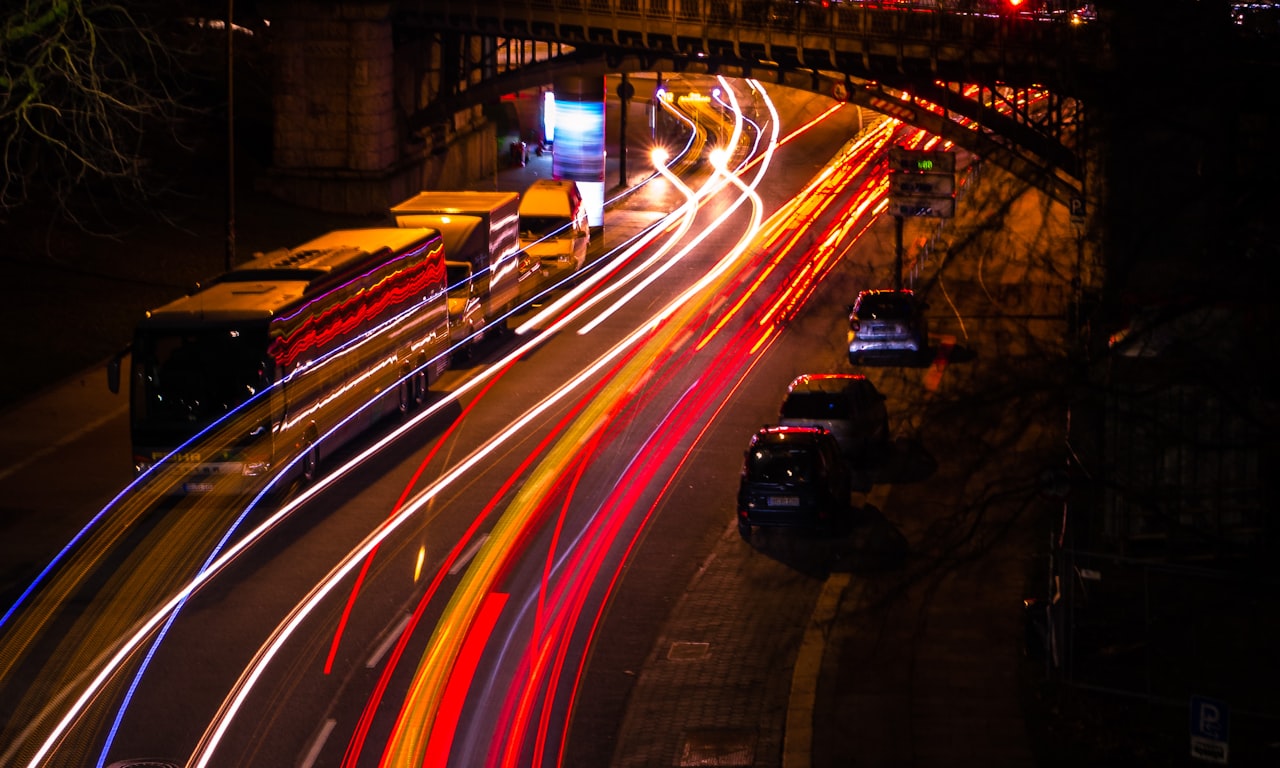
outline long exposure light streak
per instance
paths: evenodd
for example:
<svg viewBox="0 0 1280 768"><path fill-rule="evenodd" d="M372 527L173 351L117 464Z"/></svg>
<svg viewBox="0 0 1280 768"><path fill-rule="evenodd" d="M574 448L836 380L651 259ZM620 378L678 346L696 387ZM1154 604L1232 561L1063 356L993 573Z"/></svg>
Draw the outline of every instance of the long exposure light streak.
<svg viewBox="0 0 1280 768"><path fill-rule="evenodd" d="M549 663L552 667L551 676L558 677L567 651L564 645L553 640L564 631L565 626L572 626L581 609L581 596L576 601L577 607L567 614L560 612L556 616L563 617L556 631L549 634L527 665L544 669ZM529 685L521 702L508 717L516 720L516 725L498 728L497 733L502 734L506 744L502 765L511 765L518 752L520 741L527 728L525 722L535 688ZM824 254L822 263L813 268L806 265L798 271L796 280L801 291L808 289L831 258L831 254ZM538 728L534 729L537 742L534 755L534 764L541 764L541 756L549 730L547 720L549 708L544 705ZM868 198L883 192L883 184L874 184L868 189L864 189L862 198L851 206L857 213L850 218L855 219L875 208ZM828 251L834 250L834 242L853 225L850 220L827 235L823 242ZM766 332L750 345L748 355L756 353L771 339L777 338L776 334ZM535 620L535 634L546 620L543 616L544 591L538 593L538 616ZM757 323L764 324L775 311L779 303L775 302L770 309L762 313ZM633 489L644 487L646 482L619 482L619 487ZM616 519L612 514L593 515L592 520L607 520ZM783 296L795 296L795 286L789 282ZM527 670L526 674L537 678L537 671ZM574 590L580 596L586 595L581 587ZM558 594L564 594L565 585L557 588ZM547 653L554 654L554 659L548 660ZM549 697L552 693L548 688L544 695ZM868 223L859 232L866 232ZM510 723L509 719L504 718L504 723ZM600 552L594 547L591 552ZM436 738L444 735L437 733ZM633 386L628 392L634 392Z"/></svg>
<svg viewBox="0 0 1280 768"><path fill-rule="evenodd" d="M565 308L574 304L585 294L592 291L628 263L630 258L660 236L668 235L666 243L639 267L611 282L598 292L594 293L589 306L593 306L643 275L672 248L687 227L682 224L679 234L673 236L669 234L677 222L691 222L695 211L695 204L687 202L651 226L618 257L610 259L606 266L517 327L516 334L524 334L536 329ZM747 155L755 157L737 171L742 172L761 161L766 155L757 151L764 135L760 127L735 110L734 146L739 140L741 122L750 123L754 129L753 150ZM841 107L838 103L778 142L778 147L837 111ZM661 176L670 169L671 164L690 154L692 145L687 144L675 160L664 163L655 163L655 175ZM695 123L664 102L665 108L696 131ZM704 186L698 197L701 201L717 189ZM777 110L770 110L776 125ZM727 82L721 77L721 84L728 90Z"/></svg>
<svg viewBox="0 0 1280 768"><path fill-rule="evenodd" d="M122 644L120 652L110 656L105 666L55 726L29 764L38 765L75 720L142 640L143 636L152 632L164 617L177 608L195 591L209 580L228 563L302 505L409 431L520 358L560 328L569 323L589 307L582 306L562 317L548 329L548 335L532 338L476 377L469 380L448 398L438 401L377 442L362 451L349 462L331 471L279 509L209 564L208 569L198 574L148 618L140 621L134 635ZM503 441L495 440L482 447L461 463L447 477L451 481L482 460ZM401 522L414 514L424 501L434 494L423 491L406 510L406 514L394 519ZM246 514L271 492L273 485L267 485L246 508ZM303 457L297 456L277 476L277 480L289 472ZM537 413L556 402L548 399ZM348 420L359 416L361 409L350 414ZM518 430L508 430L505 434L509 436ZM433 489L445 486L438 483Z"/></svg>
<svg viewBox="0 0 1280 768"><path fill-rule="evenodd" d="M609 308L602 311L591 321L583 325L578 331L579 335L587 334L632 300L701 245L704 239L719 228L737 209L740 204L741 197L739 202L731 206L698 236L660 266L650 272ZM712 152L713 157L723 157L721 150L728 153L737 146L741 138L743 121L736 97L724 78L720 76L719 80L728 95L735 118L730 138L725 147ZM700 190L697 200L705 199L719 191L730 178L736 178L725 172L725 159L713 163L716 172L712 179L725 178L725 183L709 183ZM689 190L664 164L657 167L662 176L688 196ZM681 238L693 222L690 216L679 234ZM749 231L743 234L743 240L749 240L753 232ZM691 207L695 200L691 198L685 207Z"/></svg>
<svg viewBox="0 0 1280 768"><path fill-rule="evenodd" d="M585 577L574 582L572 608L557 613L558 619L555 632L550 632L532 658L526 657L525 675L539 677L539 669L550 669L550 677L557 677L565 661L566 648L553 640L573 624L582 609L586 586L593 581L608 547L592 546L587 549L591 554L590 562L582 561L581 555L574 556L582 568L586 568ZM514 722L506 718L496 731L507 744L501 764L510 766L518 753L518 744L528 730L527 717L535 690L534 686L526 686L519 704L509 705L506 710ZM609 531L596 534L604 541L615 539L617 528L626 517L602 510L591 517L593 528L608 525ZM625 495L620 502L616 498L614 504L624 510L630 508L636 495L649 485L646 478L620 480L617 485ZM535 764L544 750L549 710L544 705L539 727L532 730L536 733ZM657 471L657 465L653 460L637 461L639 455L652 456L647 449L642 449L632 461L632 468L639 466L646 473ZM661 349L670 349L683 346L683 342L661 338L651 340L649 346ZM629 373L628 378L648 379L654 363L646 361L640 368ZM686 321L671 325L667 334L688 339ZM635 397L636 386L624 383L619 396ZM760 201L755 197L756 223L752 230L758 229ZM699 297L699 301L721 303L720 299L705 295ZM686 315L698 313L699 309L691 305L684 308ZM595 417L589 423L609 422ZM559 588L558 592L564 595L568 585ZM469 756L470 763L476 762L474 756ZM601 403L598 408L612 407ZM547 689L546 696L552 695L553 691Z"/></svg>
<svg viewBox="0 0 1280 768"><path fill-rule="evenodd" d="M458 661L451 671L444 700L455 705L443 708L432 724L432 736L427 740L425 766L443 766L447 763L453 732L461 715L463 697L478 664L484 648L506 601L507 595L500 593L489 593L482 602L477 618L469 627L463 642ZM448 738L437 737L438 732L448 733Z"/></svg>
<svg viewBox="0 0 1280 768"><path fill-rule="evenodd" d="M416 725L412 734L398 725L389 742L382 765L389 765L388 759L418 761L421 747L414 737L426 723L433 722L439 707L445 671L452 666L459 650L456 624L468 625L474 618L484 594L490 592L513 542L523 534L526 510L534 506L533 500L546 493L552 478L536 473L522 487L503 515L495 524L488 540L467 571L452 597L424 652L406 698L414 713L411 718L401 715L397 724L410 720ZM621 342L629 348L648 338L677 310L685 308L701 294L707 286L727 272L737 258L740 248L718 261L715 267ZM572 446L582 441L607 420L600 419L600 411L608 408L610 397L594 398L578 425L561 439ZM607 390L630 385L625 382L606 385ZM778 123L774 120L775 140Z"/></svg>
<svg viewBox="0 0 1280 768"><path fill-rule="evenodd" d="M424 456L391 510L392 518L405 503L408 496L435 455L446 443L448 436L464 422L467 414L482 400L485 393L504 375L512 369L510 364L497 370L494 375L489 377L480 392L463 410L458 419L454 420L436 442L436 446ZM364 579L373 560L375 549L367 559L352 587L351 594L343 610L342 618L335 632L324 669L326 675L331 671L333 661L337 654L339 644L347 618L352 610ZM415 581L419 578L415 572Z"/></svg>
<svg viewBox="0 0 1280 768"><path fill-rule="evenodd" d="M114 653L109 653L97 673L54 726L28 764L34 768L40 764L106 683L127 660L137 647L168 615L242 552L285 519L296 509L413 429L424 420L433 416L457 398L479 386L548 338L540 335L531 339L485 371L465 383L448 398L438 401L381 439L366 448L350 461L328 473L283 506L229 547L204 570L198 573L149 616L139 622L131 634L123 638ZM375 544L408 519L439 490L463 475L543 411L555 404L564 394L560 393L545 400L499 435L464 459L434 485L420 493L401 515L392 518L372 540ZM569 390L586 380L608 361L603 360L585 370L569 386ZM308 612L330 590L335 578L332 574L324 589L306 604ZM337 573L337 579L343 576L353 567L348 560ZM358 549L362 557L372 549L367 539ZM248 508L255 506L269 493L265 488ZM566 317L552 327L557 328L572 318ZM206 764L211 754L205 751L202 764ZM300 621L301 617L288 627L291 632ZM225 721L218 733L225 729Z"/></svg>
<svg viewBox="0 0 1280 768"><path fill-rule="evenodd" d="M655 166L662 177L678 189L687 199L672 216L679 216L679 225L668 237L664 245L628 274L625 280L618 280L592 296L588 306L592 306L620 290L639 275L648 273L649 277L639 282L629 291L607 308L598 313L595 318L578 329L577 334L582 335L588 333L619 309L631 301L643 290L689 253L690 248L684 248L673 256L666 259L668 253L688 232L692 227L700 202L706 199L718 189L718 185L709 183L697 191L692 190L671 172L665 161L658 161ZM663 264L655 269L650 268L659 263Z"/></svg>
<svg viewBox="0 0 1280 768"><path fill-rule="evenodd" d="M538 640L522 665L529 681L522 686L516 703L495 733L502 746L497 748L502 757L497 764L505 768L514 768L530 728L530 714L538 690L542 690L544 699L534 736L534 765L541 765L550 731L551 700L556 688L549 682L560 678L568 653L568 645L564 640L577 622L584 608L589 585L595 582L610 547L595 545L584 549L572 547L563 556L577 562L577 579L563 580L556 589L561 598L569 595L569 602L556 613L557 622L552 627L541 627L542 620L535 621L534 634ZM674 420L668 415L634 454L616 487L613 497L606 505L622 512L631 509L659 470L660 463L656 458L665 452L655 443L668 444L682 429L670 426ZM600 513L590 516L590 527L598 530L594 535L602 542L614 541L626 516L601 509ZM762 204L759 198L735 175L728 172L722 159L716 163L717 172L727 174L752 200L754 224L750 231L752 235L758 230ZM646 361L643 369L632 373L648 378L654 364ZM659 339L651 343L663 350L674 346ZM679 334L684 323L676 323L670 332ZM629 388L619 396L634 398L634 390ZM689 390L702 389L702 383L695 383ZM685 313L697 313L697 308L687 307ZM544 577L544 584L550 580L548 572ZM547 681L536 686L532 681ZM546 586L538 594L546 594Z"/></svg>
<svg viewBox="0 0 1280 768"><path fill-rule="evenodd" d="M821 261L817 261L811 265L807 265L801 269L806 270L796 274L797 282L790 284L785 292L777 295L767 311L760 315L758 321L759 325L765 325L778 322L780 318L785 318L789 311L793 310L802 300L803 294L807 286L812 286L820 277L822 268L830 264L831 252L821 252L820 257ZM752 354L763 348L772 340L778 338L772 329L767 328L747 347ZM864 196L853 210L862 211L882 204L882 201L877 202L878 199L875 192L864 192ZM138 624L140 631L154 636L153 646L159 642L159 635L163 633L162 629L157 628L161 625L144 621ZM625 296L621 301L625 301L635 295L644 287L652 283L657 275L651 274L641 285L636 287ZM397 435L402 433L402 429L409 428L414 424L417 424L434 413L438 412L439 407L443 407L443 402L427 413L425 413L414 419L412 423L397 431ZM176 615L177 608L181 603L181 599L176 602L171 602L165 605L173 607L166 607L161 611L169 611L167 621L171 623ZM187 585L190 591L180 596L184 599L202 584L206 582L208 578L202 578L198 577ZM221 557L212 558L209 567L214 570L221 568L227 561ZM540 604L539 611L539 619L538 626L540 630L547 629L544 623L548 620L544 613L544 609ZM334 475L326 477L321 487L334 481L345 473L345 468L339 473L335 473ZM580 316L581 312L575 312L568 316L561 318L561 323L557 323L556 328L563 327L570 317L576 317ZM10 610L10 611L0 618L0 626L3 626L4 623L18 606L18 602ZM839 239L834 233L828 239L824 241L820 248L827 248L829 243ZM415 502L424 502L430 498L423 493L415 497ZM248 534L242 542L256 538L256 532L265 529L255 529L255 531ZM711 335L704 337L700 343L699 348L707 343L715 333L714 330ZM792 236L787 242L786 247L793 247L796 241L796 236ZM685 216L685 223L692 220L692 211ZM615 304L612 308L606 311L610 313L616 310L619 304ZM308 493L305 498L310 498L313 492L318 492L318 488ZM602 318L598 317L591 326L592 327L599 323ZM934 139L924 146L931 146L938 141ZM102 760L105 760L106 750L102 750ZM228 535L235 530L234 526L228 530ZM380 444L384 444L395 437L393 437L388 440L381 441ZM65 690L59 694L59 698L66 694ZM741 302L734 307L735 310L741 306ZM244 511L247 512L254 507L252 505ZM118 655L112 658L126 658ZM706 190L710 190L710 186L702 188ZM369 556L372 556L372 550L369 550ZM101 677L96 677L95 680L101 680ZM366 451L362 456L370 454ZM918 137L913 141L920 141ZM632 275L639 275L638 271ZM613 288L612 291L618 290L618 288ZM629 275L628 280L633 279ZM724 314L733 314L732 310L731 312ZM404 498L403 496L400 501L403 502ZM254 504L258 503L256 498ZM709 191L704 194L709 195ZM336 647L336 637L335 639L335 649ZM595 300L598 304L599 299ZM302 499L297 502L301 503ZM665 166L662 170L666 170ZM722 297L721 301L725 301ZM774 125L777 125L776 120Z"/></svg>
<svg viewBox="0 0 1280 768"><path fill-rule="evenodd" d="M494 738L505 746L496 746L486 764L512 767L520 757L522 741L532 725L529 718L540 689L544 699L536 725L533 764L541 764L550 734L550 699L557 693L553 686L533 682L558 680L568 659L567 636L585 609L586 596L609 551L609 541L615 540L628 516L603 509L589 517L589 527L564 548L564 553L553 565L552 556L556 553L558 536L553 536L543 574L543 589L537 590L534 623L535 649L523 656L521 677L527 680L514 700L509 700ZM621 512L631 508L659 468L660 449L653 446L659 434L651 434L634 454L616 485L619 490L610 504ZM653 370L659 361L645 361L626 374L617 396L634 402L641 389L630 381L645 381L644 390L652 389ZM573 443L569 438L561 441L576 454L578 471L595 455L599 432L590 444ZM686 346L685 320L672 326L669 332L678 336L674 343L659 339L649 344L669 353ZM753 200L753 230L758 229L762 201L736 177L732 178ZM576 574L575 579L552 579L553 574L565 570ZM556 603L560 607L548 618L546 603ZM599 424L616 424L617 420L592 419ZM538 468L556 474L558 468L553 465ZM720 159L717 173L728 173ZM700 311L695 307L686 307L686 315ZM702 302L714 301L713 296L704 296ZM680 369L681 365L670 365L668 371ZM475 755L467 755L468 762L475 763ZM595 544L584 544L584 539L595 540ZM654 433L663 433L660 425ZM630 410L641 407L631 404Z"/></svg>
<svg viewBox="0 0 1280 768"><path fill-rule="evenodd" d="M375 690L362 714L349 744L343 765L349 768L354 765L362 748L378 704L390 683L392 674L404 652L412 633L412 628L425 612L429 601L446 575L456 575L460 569L454 564L465 546L467 561L474 558L487 540L488 535L478 537L475 545L467 547L467 543L478 534L481 525L488 517L497 500L507 493L520 474L512 475L482 512L475 516L471 524L441 565L431 585L424 594L392 651L392 656L376 683ZM536 455L536 451L529 455L521 465L520 472L531 463ZM566 422L578 411L574 409L562 420ZM599 380L594 387L603 386L603 380ZM549 435L543 443L551 439Z"/></svg>
<svg viewBox="0 0 1280 768"><path fill-rule="evenodd" d="M876 130L865 136L856 138L838 154L845 158L852 156L873 154L866 151L868 146L879 146L888 140L894 127L887 121ZM812 197L821 186L828 183L833 170L829 167L821 172L802 192L786 204L780 212L789 221L803 201ZM748 292L740 296L733 306L723 313L713 328L705 335L699 345L699 349L709 343L726 323L738 312L752 293ZM776 260L756 275L755 281L758 285L763 283L778 264ZM781 238L785 233L785 228L779 227L772 238ZM766 246L773 246L772 239Z"/></svg>
<svg viewBox="0 0 1280 768"><path fill-rule="evenodd" d="M207 735L198 753L200 765L208 764L220 738L254 681L288 635L329 590L324 584L333 584L350 573L359 557L364 557L397 526L414 515L420 507L442 489L480 461L490 452L570 390L588 380L600 368L601 362L585 371L563 390L550 397L490 443L479 449L433 485L419 494L396 516L353 552L358 557L338 566L308 599L274 637L279 642L258 659L236 687L236 694L225 707L216 725ZM60 734L118 666L135 650L142 637L154 631L162 619L236 556L294 509L343 476L353 466L373 455L446 405L442 402L423 412L388 436L362 452L353 462L332 472L231 546L149 618L140 622L134 637L122 641L109 661L98 673L56 730ZM679 306L682 301L705 285L709 278L705 278L650 319L646 324L608 353L607 357L616 356L627 345L634 344ZM31 765L37 765L57 739L57 734L49 738ZM503 359L511 362L526 353L530 346L539 342L535 339ZM455 397L477 385L487 377L483 375L464 386ZM552 328L562 327L581 312L575 312L560 319ZM500 370L501 364L490 370Z"/></svg>
<svg viewBox="0 0 1280 768"><path fill-rule="evenodd" d="M559 596L575 595L573 605L560 611L558 625L545 629L545 635L525 657L523 676L537 678L536 668L548 667L547 682L539 686L525 681L520 704L494 727L495 749L504 756L498 763L491 756L486 765L512 766L520 753L521 741L529 730L525 714L529 708L530 697L541 689L545 700L537 727L531 729L535 740L531 765L543 765L545 744L550 732L550 702L554 692L550 680L559 679L567 650L567 633L576 623L581 612L586 585L575 581L573 586L562 584L555 588ZM753 367L760 359L758 353L779 336L768 328L756 341L749 343L744 354L742 344L731 344L715 363L705 366L705 370L720 372L718 376L701 379L686 391L681 403L689 406L683 411L674 410L661 420L648 441L634 455L647 457L642 465L646 469L657 466L668 449L661 447L676 442L681 431L697 421L697 415L709 410L718 413L728 400L714 379L727 380L729 372ZM877 215L866 197L883 193L883 183L874 179L860 191L861 199L849 206L857 212L841 219L823 238L823 246L833 252L836 243L853 229L855 220L863 220L855 239L865 232ZM810 289L835 255L827 254L822 257L826 266L810 267L806 261L783 285L779 293L785 298ZM628 509L635 497L636 489L647 487L651 478L631 475L629 468L615 484L618 489L611 504ZM770 324L780 302L776 301L759 311L753 321L755 325ZM603 508L590 518L594 527L600 527L600 521L621 519ZM578 575L582 581L594 580L596 571ZM838 187L847 185L850 175L842 174L844 180L834 180ZM601 615L598 611L588 634L592 635ZM568 725L567 717L561 730L562 748ZM692 445L677 464L681 467L692 450ZM621 568L620 564L608 582L613 585ZM592 546L589 551L595 556L604 547ZM577 680L585 663L585 655L580 659ZM664 438L660 444L653 442L659 434ZM796 243L794 237L786 247L793 248ZM748 291L753 292L760 286L757 282ZM675 480L673 474L668 477L668 484ZM740 376L733 389L743 380ZM535 636L541 630L535 625ZM549 662L547 654L555 655Z"/></svg>
<svg viewBox="0 0 1280 768"><path fill-rule="evenodd" d="M515 329L516 335L524 335L539 329L562 314L567 308L576 316L603 300L632 278L630 273L617 278L600 289L601 284L608 280L629 263L633 257L659 238L667 234L671 228L691 220L697 210L687 202L650 226L620 253L553 302L549 303ZM669 238L660 248L658 252L647 259L644 265L655 263L668 250L673 246ZM589 293L589 298L582 300Z"/></svg>
<svg viewBox="0 0 1280 768"><path fill-rule="evenodd" d="M290 636L341 579L345 578L372 549L417 512L419 508L505 442L583 383L590 380L613 359L646 338L656 326L729 266L730 260L725 258L715 268L559 389L531 409L406 504L400 514L388 520L330 572L278 627L243 674L204 737L194 756L196 766L207 766L226 731L256 681ZM440 402L361 453L353 462L362 462L395 440L408 428L444 405ZM537 337L511 353L496 368L520 358L539 342ZM335 482L344 467L329 475L304 495L308 499L328 483ZM582 309L561 317L547 332L571 322ZM481 553L493 546L495 538L491 533ZM483 378L483 374L467 383L473 387ZM298 498L297 505L306 499Z"/></svg>
<svg viewBox="0 0 1280 768"><path fill-rule="evenodd" d="M0 678L8 672L81 582L151 508L156 496L186 476L188 470L165 459L152 465L108 503L55 556L6 613L2 623L6 623L32 594L37 596L5 635L0 653ZM46 685L53 691L32 699L23 730L0 757L0 763L10 764L48 722L57 718L57 710L74 697L74 691L110 653L112 645L92 642L86 630L64 636L60 665L48 668ZM148 574L128 567L111 578L126 581L114 590L113 605L100 610L93 629L114 638L118 634L113 624L128 632L135 623L134 612L146 615L138 596L151 593L152 586L129 588ZM169 456L203 440L223 441L213 435L247 432L246 423L254 421L253 411L278 385L264 388L225 417L199 433ZM156 530L174 534L167 539L158 538L153 551L164 553L195 552L204 535L188 525L185 538L181 528L174 526ZM369 339L403 322L410 314L404 313L389 319L376 329L334 351L325 360L349 353ZM214 526L212 550L216 553L244 518L235 514L218 542L218 515L207 518ZM180 575L186 564L173 562L171 568L159 563L153 570ZM119 707L117 723L137 682L124 693L124 704ZM60 568L38 595L35 590ZM143 549L130 554L136 558Z"/></svg>
<svg viewBox="0 0 1280 768"><path fill-rule="evenodd" d="M632 536L625 544L617 560L618 565L610 575L600 600L600 605L608 605L634 550L638 545L650 519L656 514L663 499L682 471L686 463L694 453L694 447L700 444L703 435L715 422L721 409L728 406L736 389L736 384L714 407L701 432L695 437L668 476L665 484L655 495L655 500L645 511L638 523ZM575 711L577 696L589 656L583 653L574 672L574 683L571 687L567 707L569 712ZM587 647L591 646L605 615L605 611L597 611L584 637L584 642ZM564 748L567 743L571 718L565 717L560 730L560 749L557 754L555 764L564 765ZM752 358L738 380L739 385L746 377L746 374L764 358L757 356ZM543 729L542 734L550 730Z"/></svg>
<svg viewBox="0 0 1280 768"><path fill-rule="evenodd" d="M526 657L524 677L538 679L538 669L547 669L544 684L524 683L519 705L507 708L510 714L502 719L493 730L496 750L504 757L487 765L514 766L524 737L531 729L535 742L531 765L544 765L543 755L550 732L550 700L554 692L551 680L559 679L568 649L567 634L576 624L583 608L586 585L596 579L604 546L590 546L591 561L572 584L562 584L556 588L558 596L573 595L571 605L560 610L556 626L533 630L536 637L541 632L545 633ZM624 510L632 507L640 489L648 487L669 447L679 441L682 433L698 421L698 415L708 410L718 413L728 400L716 380L727 381L735 370L740 372L738 380L730 388L736 388L747 371L761 359L757 354L773 335L753 344L743 353L741 344L730 344L706 370L720 373L702 378L687 389L677 405L662 420L633 456L646 458L641 462L634 460L615 484L616 494L590 519L592 527L603 528L603 521L619 521L626 516L611 513L604 506L611 506ZM530 729L526 719L532 697L538 689L543 691L544 703L537 726ZM758 325L764 322L769 310L762 310L754 322ZM692 451L691 445L677 464L677 472ZM620 564L608 581L613 585L621 568ZM845 223L832 230L831 238L849 224ZM593 630L600 617L598 612L592 623ZM674 473L668 476L667 484L674 481ZM585 552L577 557L585 559Z"/></svg>
<svg viewBox="0 0 1280 768"><path fill-rule="evenodd" d="M580 307L585 310L598 304L650 270L652 266L661 262L666 265L658 271L663 273L681 259L687 249L674 259L663 262L665 255L691 228L700 203L716 192L723 185L715 182L715 176L695 192L670 170L670 164L690 153L690 146L686 145L683 153L676 158L671 158L664 147L655 148L651 155L656 173L677 188L685 197L685 202L649 230L649 235L637 242L603 268L522 324L515 330L518 335L540 327L546 318L553 317L591 291L591 296ZM634 255L658 237L666 235L665 243L637 267L620 277L613 277ZM623 304L627 303L645 287L653 283L651 279L631 291L605 313L606 317ZM659 100L667 110L687 123L693 133L697 132L696 124L664 101ZM734 130L734 142L740 134L741 115L736 113L737 119ZM601 289L600 284L612 277L612 281ZM588 329L578 331L584 333L596 326L593 322Z"/></svg>
<svg viewBox="0 0 1280 768"><path fill-rule="evenodd" d="M415 516L418 510L442 490L466 474L477 464L583 383L589 381L616 356L626 350L639 334L633 334L586 368L562 387L526 412L486 443L449 470L405 505L399 514L387 520L338 563L295 608L277 628L242 675L207 732L195 754L195 766L207 766L213 758L213 753L256 681L292 634L337 584L342 580L389 535ZM366 459L392 440L391 435L361 454L360 460ZM520 356L512 353L509 363Z"/></svg>

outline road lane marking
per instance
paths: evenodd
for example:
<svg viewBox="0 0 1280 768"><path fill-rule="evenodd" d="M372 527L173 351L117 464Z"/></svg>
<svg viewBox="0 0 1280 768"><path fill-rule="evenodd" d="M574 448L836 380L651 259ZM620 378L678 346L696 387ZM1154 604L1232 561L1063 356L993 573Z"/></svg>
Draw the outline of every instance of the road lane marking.
<svg viewBox="0 0 1280 768"><path fill-rule="evenodd" d="M310 768L314 766L324 745L334 729L336 725L336 719L328 718L325 722L321 730L317 735L301 764L301 768Z"/></svg>
<svg viewBox="0 0 1280 768"><path fill-rule="evenodd" d="M394 642L402 635L406 626L412 617L410 614L405 614L392 630L386 633L384 638L366 662L366 668L371 669L376 668L389 650Z"/></svg>
<svg viewBox="0 0 1280 768"><path fill-rule="evenodd" d="M474 543L457 559L449 571L449 575L456 575L466 568L468 563L472 560L480 549L488 539L488 533L478 537Z"/></svg>

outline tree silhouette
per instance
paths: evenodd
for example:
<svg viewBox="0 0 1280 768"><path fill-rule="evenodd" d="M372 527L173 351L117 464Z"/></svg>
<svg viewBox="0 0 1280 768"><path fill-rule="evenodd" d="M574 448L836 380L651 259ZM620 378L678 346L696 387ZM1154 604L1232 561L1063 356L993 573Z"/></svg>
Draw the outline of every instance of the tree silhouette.
<svg viewBox="0 0 1280 768"><path fill-rule="evenodd" d="M0 182L0 217L10 218L17 209L36 203L54 208L76 219L76 207L103 200L144 198L155 191L148 186L148 149L158 137L173 138L176 119L184 110L174 88L181 50L173 36L164 34L163 17L152 16L150 3L131 3L129 7L107 0L24 0L9 6L0 16L0 156L4 172Z"/></svg>

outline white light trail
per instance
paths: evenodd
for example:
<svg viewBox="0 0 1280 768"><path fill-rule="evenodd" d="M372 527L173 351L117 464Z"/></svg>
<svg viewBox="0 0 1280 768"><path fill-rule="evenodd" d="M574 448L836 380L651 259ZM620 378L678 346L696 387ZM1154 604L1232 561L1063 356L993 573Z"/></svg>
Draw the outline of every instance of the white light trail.
<svg viewBox="0 0 1280 768"><path fill-rule="evenodd" d="M608 266L595 272L587 279L544 308L516 329L516 334L524 334L539 327L621 269L633 255L659 237L665 234L679 221L677 234L668 236L664 244L637 267L626 275L609 283L606 287L595 293L584 303L578 307L573 316L578 316L616 292L661 259L690 228L696 214L698 195L676 178L677 187L686 195L686 202L649 229L647 236L632 244L625 252L614 258ZM655 166L664 177L674 178L667 169L665 162L655 160Z"/></svg>
<svg viewBox="0 0 1280 768"><path fill-rule="evenodd" d="M626 294L609 308L602 311L591 321L578 330L579 335L587 334L636 297L639 293L680 262L737 211L750 192L745 192L733 204L672 258L666 260L662 266L651 272ZM737 176L726 171L724 164L728 160L723 160L717 165L713 162L717 172L699 193L699 200L705 199L725 186L726 181L736 180ZM721 76L721 83L729 97L735 116L735 123L728 146L735 148L740 140L743 120L735 94ZM666 167L659 167L659 172L683 189L688 190ZM740 242L749 241L759 224L758 220L740 237ZM760 184L767 165L763 165L752 186ZM723 156L728 150L717 148L711 154ZM681 231L680 238L688 230L687 224ZM748 188L739 184L744 191ZM686 206L695 202L691 199Z"/></svg>
<svg viewBox="0 0 1280 768"><path fill-rule="evenodd" d="M422 491L353 550L318 583L279 626L240 677L192 756L197 767L208 766L216 749L250 691L287 640L322 600L374 549L433 498L578 387L587 382L620 355L648 336L652 330L729 267L737 254L729 254L700 279L598 359ZM206 569L197 574L149 616L138 623L132 635L123 636L116 646L25 765L38 768L112 677L124 666L132 654L169 616L232 561L302 505L411 430L525 355L555 333L546 333L530 339L451 393L410 419L341 466L335 468L226 548ZM770 163L779 132L776 109L764 93L765 102L774 119L771 140L764 153L757 184ZM548 330L557 331L579 315L576 311L553 324Z"/></svg>
<svg viewBox="0 0 1280 768"><path fill-rule="evenodd" d="M686 198L686 202L676 211L683 216L679 227L667 240L662 248L641 264L639 268L629 273L625 281L616 281L599 293L594 295L586 306L593 306L609 295L619 290L627 283L646 272L669 252L690 230L696 215L699 201L708 197L724 185L715 183L714 176L697 193L672 173L665 161L659 161L655 167L661 175L675 186ZM688 252L687 247L670 259L666 259L662 266L650 272L648 276L610 306L602 311L591 321L578 330L579 336L588 333L619 309L627 304L641 291L683 258Z"/></svg>
<svg viewBox="0 0 1280 768"><path fill-rule="evenodd" d="M646 272L663 258L687 232L692 225L699 201L706 199L723 188L724 183L714 174L696 194L668 169L671 163L680 161L690 151L687 145L677 157L671 158L664 148L655 148L652 154L655 170L686 196L686 202L666 216L656 225L650 228L648 235L630 246L625 252L614 258L608 266L602 269L521 324L515 331L519 336L535 329L610 277L624 265L629 258L679 222L677 233L668 236L664 245L628 274L610 283L580 306L577 315L598 304ZM731 92L736 117L731 146L735 146L740 138L743 117L736 107L736 98ZM696 131L696 124L664 101L662 106L690 126L691 131ZM616 305L586 329L580 330L578 334L585 334L620 307ZM687 253L687 249L673 261L668 261L658 274L669 269ZM624 305L640 291L638 287L618 301ZM647 286L657 277L653 275L642 285Z"/></svg>
<svg viewBox="0 0 1280 768"><path fill-rule="evenodd" d="M522 431L525 426L586 382L590 381L615 359L649 336L653 329L729 268L744 245L740 245L739 249L721 259L713 269L563 386L553 392L466 459L416 496L332 570L291 613L261 649L239 680L203 738L194 756L196 768L204 768L209 765L217 748L256 682L293 633L326 596L375 548L396 529L413 517L422 506L491 452ZM774 118L774 128L757 180L761 180L771 161L779 130L776 111L765 94L765 101ZM538 342L534 339L511 354L491 370L501 370L507 362L521 357ZM372 454L372 449L356 458L357 462ZM566 317L553 328L570 321Z"/></svg>

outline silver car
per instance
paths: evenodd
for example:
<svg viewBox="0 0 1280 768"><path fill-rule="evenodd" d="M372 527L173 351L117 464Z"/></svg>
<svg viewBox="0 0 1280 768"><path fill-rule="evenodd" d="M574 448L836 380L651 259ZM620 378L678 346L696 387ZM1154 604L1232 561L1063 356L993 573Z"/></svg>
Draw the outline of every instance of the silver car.
<svg viewBox="0 0 1280 768"><path fill-rule="evenodd" d="M857 365L868 359L900 359L919 360L928 353L928 333L927 320L923 313L927 306L916 298L914 292L908 289L877 289L861 291L850 310L848 338L848 352L850 363Z"/></svg>

